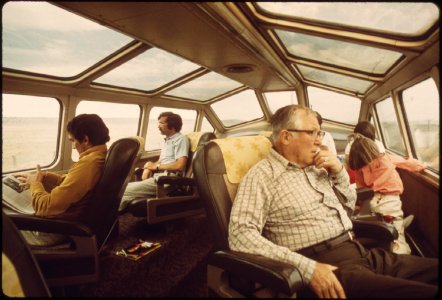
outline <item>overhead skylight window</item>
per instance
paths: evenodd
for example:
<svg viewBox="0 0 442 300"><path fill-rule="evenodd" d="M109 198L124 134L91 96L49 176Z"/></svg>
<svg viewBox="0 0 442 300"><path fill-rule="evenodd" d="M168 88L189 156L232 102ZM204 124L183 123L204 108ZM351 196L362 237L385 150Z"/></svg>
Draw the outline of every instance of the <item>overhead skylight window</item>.
<svg viewBox="0 0 442 300"><path fill-rule="evenodd" d="M257 2L258 6L270 13L292 17L334 23L340 25L345 25L396 34L412 36L418 36L424 33L439 20L439 9L434 3L404 2Z"/></svg>
<svg viewBox="0 0 442 300"><path fill-rule="evenodd" d="M212 108L225 127L229 127L250 121L258 119L263 117L263 112L259 104L258 100L254 91L252 90L246 90L239 93L229 97L216 102L211 105Z"/></svg>
<svg viewBox="0 0 442 300"><path fill-rule="evenodd" d="M293 32L280 30L274 30L283 43L289 53L297 57L328 63L335 65L370 73L377 74L385 74L388 70L402 55L401 53L388 50L355 44L346 42Z"/></svg>
<svg viewBox="0 0 442 300"><path fill-rule="evenodd" d="M201 101L206 101L242 86L242 84L226 77L218 74L214 72L209 72L211 73L206 74L180 86L166 93L168 95L189 99Z"/></svg>
<svg viewBox="0 0 442 300"><path fill-rule="evenodd" d="M107 73L94 82L150 91L158 88L182 76L198 69L198 65L162 50L156 48L152 48Z"/></svg>
<svg viewBox="0 0 442 300"><path fill-rule="evenodd" d="M312 68L306 66L298 65L297 66L301 73L304 78L311 81L341 88L346 90L355 92L363 94L373 85L373 82L359 79L335 73Z"/></svg>
<svg viewBox="0 0 442 300"><path fill-rule="evenodd" d="M48 3L44 2L16 1L6 2L2 9L3 31L3 67L61 77L71 77L77 75L120 48L129 43L132 39L124 35Z"/></svg>

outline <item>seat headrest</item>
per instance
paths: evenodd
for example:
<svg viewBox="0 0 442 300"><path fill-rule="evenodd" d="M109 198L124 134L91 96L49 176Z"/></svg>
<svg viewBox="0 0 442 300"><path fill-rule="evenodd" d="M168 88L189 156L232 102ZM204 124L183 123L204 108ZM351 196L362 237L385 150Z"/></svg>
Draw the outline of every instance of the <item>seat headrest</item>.
<svg viewBox="0 0 442 300"><path fill-rule="evenodd" d="M216 136L213 132L191 132L186 134L189 140L190 144L190 150L191 152L195 152L197 148L200 144L200 142L206 142L217 137Z"/></svg>
<svg viewBox="0 0 442 300"><path fill-rule="evenodd" d="M257 134L267 137L271 137L272 133L272 131L261 131Z"/></svg>
<svg viewBox="0 0 442 300"><path fill-rule="evenodd" d="M139 149L138 154L142 154L140 153L144 152L145 141L144 137L140 136L132 136L132 138L134 138L138 140L140 145Z"/></svg>
<svg viewBox="0 0 442 300"><path fill-rule="evenodd" d="M222 153L224 159L227 177L230 183L238 184L251 167L255 165L259 161L266 157L272 146L272 144L268 138L260 135L261 136L253 136L235 137L219 139L215 139L213 140L219 147Z"/></svg>

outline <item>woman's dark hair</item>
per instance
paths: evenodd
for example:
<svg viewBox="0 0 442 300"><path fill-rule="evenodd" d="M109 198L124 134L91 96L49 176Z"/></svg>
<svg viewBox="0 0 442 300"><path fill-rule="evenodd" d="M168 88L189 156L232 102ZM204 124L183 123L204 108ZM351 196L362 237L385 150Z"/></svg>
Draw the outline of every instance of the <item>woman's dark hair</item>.
<svg viewBox="0 0 442 300"><path fill-rule="evenodd" d="M168 129L173 129L177 132L180 132L181 129L183 124L182 121L181 116L172 112L164 112L159 115L158 120L162 117L167 117L166 123L167 122Z"/></svg>
<svg viewBox="0 0 442 300"><path fill-rule="evenodd" d="M373 160L378 157L382 155L379 151L377 146L375 142L368 138L360 134L355 134L353 143L352 144L349 155L349 165L352 170L358 170L367 165Z"/></svg>
<svg viewBox="0 0 442 300"><path fill-rule="evenodd" d="M375 129L373 125L370 122L366 121L361 121L356 125L354 129L354 133L358 133L374 141L375 139Z"/></svg>
<svg viewBox="0 0 442 300"><path fill-rule="evenodd" d="M68 122L67 127L67 131L77 140L82 142L84 139L87 135L89 140L92 145L99 145L104 144L110 140L109 134L109 130L103 121L98 115L94 114L80 114Z"/></svg>

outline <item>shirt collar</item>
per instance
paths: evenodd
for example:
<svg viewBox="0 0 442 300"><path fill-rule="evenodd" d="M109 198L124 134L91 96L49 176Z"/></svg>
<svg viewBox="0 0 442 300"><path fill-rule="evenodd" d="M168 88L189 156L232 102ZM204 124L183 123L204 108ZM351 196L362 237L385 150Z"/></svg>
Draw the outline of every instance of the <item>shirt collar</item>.
<svg viewBox="0 0 442 300"><path fill-rule="evenodd" d="M172 140L174 140L178 138L181 134L180 132L176 132L175 134L169 137L164 138L165 141Z"/></svg>
<svg viewBox="0 0 442 300"><path fill-rule="evenodd" d="M93 146L90 148L86 150L79 155L79 158L81 158L93 152L101 152L105 153L107 150L107 145L105 144L101 144L103 145L97 145Z"/></svg>
<svg viewBox="0 0 442 300"><path fill-rule="evenodd" d="M299 166L289 161L275 150L274 148L271 148L270 153L269 151L268 158L270 163L273 169L273 174L275 178L279 176L282 173L291 168L299 168Z"/></svg>

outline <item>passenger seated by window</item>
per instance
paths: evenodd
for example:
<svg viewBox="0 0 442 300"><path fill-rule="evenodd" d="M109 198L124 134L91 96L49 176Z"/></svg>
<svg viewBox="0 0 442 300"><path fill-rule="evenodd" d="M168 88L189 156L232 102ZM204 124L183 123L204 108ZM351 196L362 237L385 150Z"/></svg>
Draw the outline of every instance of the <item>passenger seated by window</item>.
<svg viewBox="0 0 442 300"><path fill-rule="evenodd" d="M330 151L337 156L337 152L335 144L333 137L329 132L325 131L324 131L325 133L322 139L322 145L325 145L328 149ZM318 120L319 126L322 127L323 120L321 115L317 112L315 112Z"/></svg>
<svg viewBox="0 0 442 300"><path fill-rule="evenodd" d="M349 161L350 168L356 171L356 185L358 188L367 187L374 191L374 195L370 202L370 208L373 213L378 213L384 216L388 216L393 218L392 222L399 234L398 239L393 241L391 245L391 251L398 254L410 254L411 250L405 239L404 232L404 214L401 207L402 203L400 197L403 191L403 185L399 173L395 170L398 168L416 172L420 172L426 168L426 165L415 159L411 158L405 159L396 155L385 153L380 153L376 144L370 139L356 133L350 150Z"/></svg>
<svg viewBox="0 0 442 300"><path fill-rule="evenodd" d="M37 216L52 218L56 217L73 220L79 219L87 204L83 201L81 201L86 194L93 189L102 175L107 149L106 143L110 140L109 134L109 130L101 118L95 114L82 114L73 118L67 125L68 138L72 143L72 148L77 150L79 154L79 160L63 175L51 172L41 172L39 164L35 173L31 174L19 174L15 176L22 182L21 186L31 189L32 199L32 205ZM45 233L41 232L21 231L29 244L46 246L59 243L67 239L64 235Z"/></svg>
<svg viewBox="0 0 442 300"><path fill-rule="evenodd" d="M271 120L274 145L267 156L250 169L241 182L231 210L229 229L229 246L231 250L260 255L279 261L294 265L299 271L303 280L310 288L300 292L297 297L317 296L321 298L363 297L367 298L434 297L438 289L438 259L406 255L398 255L384 249L376 248L367 249L351 235L352 223L346 211L354 208L356 200L356 191L351 188L348 175L340 161L334 154L326 150L320 150L321 140L320 126L314 112L308 108L297 105L290 105L276 110ZM347 200L340 202L333 189L333 184Z"/></svg>
<svg viewBox="0 0 442 300"><path fill-rule="evenodd" d="M137 181L128 183L120 204L119 211L123 211L129 202L138 199L142 199L156 196L157 190L157 177L167 175L172 173L181 176L184 174L189 152L190 144L187 136L180 133L183 124L181 117L177 114L170 112L162 112L158 118L158 128L162 134L166 136L158 161L154 162L147 162L144 166L144 170L142 176L142 181Z"/></svg>

